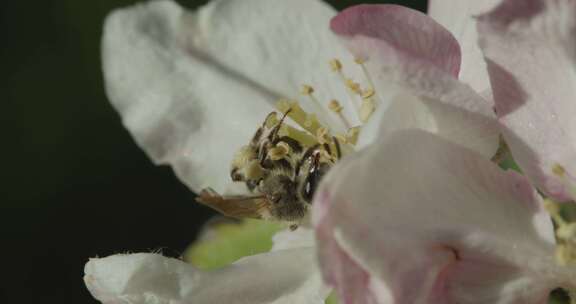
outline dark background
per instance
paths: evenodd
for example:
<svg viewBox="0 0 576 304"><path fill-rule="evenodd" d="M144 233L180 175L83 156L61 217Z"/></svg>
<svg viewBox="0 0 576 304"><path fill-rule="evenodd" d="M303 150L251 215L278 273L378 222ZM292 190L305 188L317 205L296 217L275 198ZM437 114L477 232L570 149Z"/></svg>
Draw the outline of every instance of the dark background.
<svg viewBox="0 0 576 304"><path fill-rule="evenodd" d="M3 1L0 11L1 54L0 89L0 155L3 164L0 169L0 303L97 303L87 292L82 282L83 266L89 257L132 251L147 251L161 249L169 256L178 256L194 238L195 233L212 212L194 203L194 195L176 179L169 168L153 166L137 147L121 124L119 118L107 102L102 85L99 54L99 43L103 18L112 9L137 2L125 0L66 0L18 1ZM377 3L382 1L334 1L329 2L339 9L359 3ZM389 1L425 10L425 0ZM207 1L178 1L191 9Z"/></svg>

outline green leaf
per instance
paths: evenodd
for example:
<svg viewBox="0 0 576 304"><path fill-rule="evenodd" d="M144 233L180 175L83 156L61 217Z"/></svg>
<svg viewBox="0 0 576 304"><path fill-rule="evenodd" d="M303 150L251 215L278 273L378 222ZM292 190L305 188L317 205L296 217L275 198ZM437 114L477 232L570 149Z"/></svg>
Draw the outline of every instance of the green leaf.
<svg viewBox="0 0 576 304"><path fill-rule="evenodd" d="M326 298L325 304L339 304L340 302L337 297L336 293L333 290L333 293L332 291L327 299Z"/></svg>
<svg viewBox="0 0 576 304"><path fill-rule="evenodd" d="M243 220L238 222L227 221L211 225L203 235L187 249L184 255L184 260L199 268L207 270L216 269L230 264L243 257L257 254L269 251L272 246L272 237L275 233L284 228L283 224L268 221L256 220Z"/></svg>

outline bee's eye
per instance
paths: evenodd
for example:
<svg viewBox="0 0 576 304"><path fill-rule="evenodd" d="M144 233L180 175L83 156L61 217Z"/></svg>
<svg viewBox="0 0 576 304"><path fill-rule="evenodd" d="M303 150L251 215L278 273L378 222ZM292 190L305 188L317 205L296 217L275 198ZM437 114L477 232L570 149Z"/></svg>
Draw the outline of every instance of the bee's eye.
<svg viewBox="0 0 576 304"><path fill-rule="evenodd" d="M314 193L315 187L309 177L307 179L304 186L303 193L303 197L306 201L306 202L310 203L312 199Z"/></svg>
<svg viewBox="0 0 576 304"><path fill-rule="evenodd" d="M310 171L305 181L304 186L302 190L302 196L306 202L311 203L315 192L319 184L321 179L327 171L328 167L324 164Z"/></svg>

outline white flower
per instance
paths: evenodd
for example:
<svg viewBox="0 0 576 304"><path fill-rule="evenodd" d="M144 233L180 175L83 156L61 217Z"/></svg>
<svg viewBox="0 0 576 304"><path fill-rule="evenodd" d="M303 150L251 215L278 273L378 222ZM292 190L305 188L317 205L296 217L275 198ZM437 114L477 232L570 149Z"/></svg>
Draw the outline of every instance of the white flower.
<svg viewBox="0 0 576 304"><path fill-rule="evenodd" d="M574 31L576 23L576 2L567 0L505 0L495 8L492 1L480 1L477 7L494 8L488 13L474 10L473 2L433 1L432 12L438 12L437 7L469 7L475 13L486 13L477 18L483 50L486 56L497 109L510 148L527 175L504 171L480 154L420 130L405 130L379 139L368 148L344 160L329 173L317 195L313 211L320 261L326 282L335 287L344 303L396 303L407 304L428 303L497 304L546 303L551 290L562 286L574 295L576 288L576 267L574 261L574 223L560 223L557 245L549 213L543 210L544 202L529 180L555 198L567 198L573 189L574 155L573 138L576 133L570 116L574 111L573 95ZM457 21L461 16L453 12L454 22L444 13L441 19L445 24L463 24L469 28L451 30L475 36L474 23ZM463 73L480 91L487 79ZM471 58L478 58L478 48L471 47ZM367 19L367 24L379 21ZM366 39L357 35L355 39Z"/></svg>
<svg viewBox="0 0 576 304"><path fill-rule="evenodd" d="M223 192L230 188L229 166L235 151L249 141L257 127L280 99L298 100L303 109L314 115L334 134L347 132L348 125L359 125L367 116L366 104L375 110L369 122L363 126L356 148L379 149L374 147L403 129L422 129L435 134L440 140L472 149L489 159L496 149L498 134L490 104L470 87L457 80L461 59L459 44L450 33L423 14L396 5L360 6L344 12L330 22L337 13L326 4L315 0L215 0L195 12L189 12L170 1L155 1L116 11L106 21L103 42L103 60L107 94L137 142L157 164L171 164L180 179L196 192L207 186ZM200 271L180 261L151 254L118 255L90 261L86 266L86 284L96 298L105 303L322 303L327 291L320 278L312 234L302 227L297 231L279 235L271 252L242 259L230 266L211 272ZM328 109L328 102L336 98L343 107L343 118ZM299 96L301 85L310 85L315 89L312 96ZM331 71L328 63L336 58L342 67ZM388 172L384 164L369 169L377 173ZM358 159L362 154L351 154L348 159Z"/></svg>

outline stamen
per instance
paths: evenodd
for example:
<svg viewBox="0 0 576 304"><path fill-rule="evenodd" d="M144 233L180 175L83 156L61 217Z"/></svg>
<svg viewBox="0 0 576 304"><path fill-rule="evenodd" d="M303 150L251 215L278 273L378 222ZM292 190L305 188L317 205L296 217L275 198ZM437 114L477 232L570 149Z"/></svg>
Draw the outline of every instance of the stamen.
<svg viewBox="0 0 576 304"><path fill-rule="evenodd" d="M348 121L342 112L343 108L339 102L336 100L334 99L329 102L328 108L339 116L340 119L346 127L346 128L350 128L351 126L350 122Z"/></svg>
<svg viewBox="0 0 576 304"><path fill-rule="evenodd" d="M367 99L373 97L375 93L375 92L373 88L369 88L364 91L363 90L362 97L363 99Z"/></svg>
<svg viewBox="0 0 576 304"><path fill-rule="evenodd" d="M323 144L330 143L331 141L331 137L330 137L328 129L322 127L320 128L319 128L316 134L317 141L321 144Z"/></svg>
<svg viewBox="0 0 576 304"><path fill-rule="evenodd" d="M330 65L332 69L332 71L339 72L342 70L342 66L341 62L337 59L333 59L330 61Z"/></svg>
<svg viewBox="0 0 576 304"><path fill-rule="evenodd" d="M359 65L360 65L363 72L370 87L369 86L369 90L375 91L374 90L375 87L371 77L364 63L365 63L366 60L363 58L355 58L355 62Z"/></svg>
<svg viewBox="0 0 576 304"><path fill-rule="evenodd" d="M567 224L565 220L562 217L560 213L561 208L559 204L549 199L544 199L544 208L546 209L553 219L558 225L559 226L563 226Z"/></svg>
<svg viewBox="0 0 576 304"><path fill-rule="evenodd" d="M360 65L364 64L365 60L365 59L359 57L355 57L354 60L354 62Z"/></svg>
<svg viewBox="0 0 576 304"><path fill-rule="evenodd" d="M359 83L354 82L352 79L345 79L346 85L350 91L359 95L362 95L362 91Z"/></svg>
<svg viewBox="0 0 576 304"><path fill-rule="evenodd" d="M552 168L552 172L559 177L564 177L566 171L563 166L559 164L555 164Z"/></svg>
<svg viewBox="0 0 576 304"><path fill-rule="evenodd" d="M347 131L346 138L346 142L351 144L354 145L357 143L358 138L360 131L360 127L352 127Z"/></svg>
<svg viewBox="0 0 576 304"><path fill-rule="evenodd" d="M314 119L317 121L321 121L331 126L334 122L331 118L325 115L324 116L325 110L325 109L321 103L316 97L313 93L314 93L314 89L312 86L308 85L303 85L302 88L302 94L308 97L312 102L312 106L315 108L314 111L316 113L320 116L319 120L318 117L314 116L313 120ZM312 119L312 115L316 114L310 114L308 118Z"/></svg>
<svg viewBox="0 0 576 304"><path fill-rule="evenodd" d="M314 90L315 89L311 86L307 85L303 85L302 87L302 91L301 91L303 95L309 96L313 94Z"/></svg>
<svg viewBox="0 0 576 304"><path fill-rule="evenodd" d="M375 110L375 104L374 99L370 98L368 99L364 99L361 106L360 111L360 120L365 123L367 122Z"/></svg>
<svg viewBox="0 0 576 304"><path fill-rule="evenodd" d="M555 257L558 264L563 266L576 264L576 223L567 222L561 215L561 205L549 199L544 199L544 208L549 212L557 227L556 232L556 236L557 240Z"/></svg>

